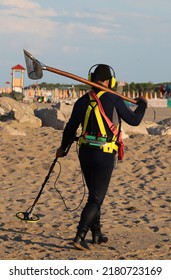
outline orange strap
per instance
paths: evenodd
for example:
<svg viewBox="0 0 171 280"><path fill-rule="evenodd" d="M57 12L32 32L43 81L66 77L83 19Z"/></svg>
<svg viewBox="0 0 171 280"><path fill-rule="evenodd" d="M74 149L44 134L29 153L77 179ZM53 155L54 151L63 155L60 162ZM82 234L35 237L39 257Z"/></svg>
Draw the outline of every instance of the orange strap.
<svg viewBox="0 0 171 280"><path fill-rule="evenodd" d="M109 128L116 137L118 134L118 130L114 124L112 122L106 115L104 111L103 107L100 100L94 92L95 91L91 91L90 94L93 98L97 101L99 109L105 120L109 127Z"/></svg>

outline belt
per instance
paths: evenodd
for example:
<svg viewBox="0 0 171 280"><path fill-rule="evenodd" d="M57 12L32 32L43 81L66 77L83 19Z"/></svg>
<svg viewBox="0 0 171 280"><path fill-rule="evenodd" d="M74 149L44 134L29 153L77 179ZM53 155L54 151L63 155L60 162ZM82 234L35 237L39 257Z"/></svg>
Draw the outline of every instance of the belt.
<svg viewBox="0 0 171 280"><path fill-rule="evenodd" d="M87 137L82 136L80 137L78 142L80 147L83 146L88 147L92 149L100 150L106 153L110 153L117 152L118 150L118 145L113 141L109 142L101 141L99 140L105 140L101 138L97 138L93 136L90 136L93 138L89 139L85 138Z"/></svg>

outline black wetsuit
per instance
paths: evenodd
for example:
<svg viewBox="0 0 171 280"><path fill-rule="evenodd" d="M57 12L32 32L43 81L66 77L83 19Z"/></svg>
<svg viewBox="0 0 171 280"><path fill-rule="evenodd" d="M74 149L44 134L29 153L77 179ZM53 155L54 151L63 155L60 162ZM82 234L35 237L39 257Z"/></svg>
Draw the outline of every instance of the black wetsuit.
<svg viewBox="0 0 171 280"><path fill-rule="evenodd" d="M88 200L81 214L80 221L78 227L78 232L84 233L86 234L90 228L92 232L100 229L100 208L104 200L113 170L115 153L105 153L101 150L92 149L85 145L81 145L79 152L79 158L81 166L85 179L87 186L89 191ZM142 100L138 102L137 108L133 111L128 107L126 105L122 98L109 92L105 92L100 98L103 107L106 114L110 120L112 120L114 108L117 112L118 116L130 125L135 126L139 125L144 115L146 107L146 103ZM74 139L76 131L80 124L83 126L86 111L89 104L90 100L88 93L87 93L75 102L71 116L63 132L62 147L65 150L71 141ZM98 125L93 115L89 120L87 128L89 131L97 133L99 130ZM104 120L104 124L108 135L111 133Z"/></svg>

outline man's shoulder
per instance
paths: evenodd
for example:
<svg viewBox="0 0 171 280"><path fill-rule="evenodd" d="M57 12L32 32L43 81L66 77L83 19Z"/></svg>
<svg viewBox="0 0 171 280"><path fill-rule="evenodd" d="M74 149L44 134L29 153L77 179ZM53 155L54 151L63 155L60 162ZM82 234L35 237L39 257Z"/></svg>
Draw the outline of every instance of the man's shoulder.
<svg viewBox="0 0 171 280"><path fill-rule="evenodd" d="M117 95L114 93L112 93L107 91L103 94L104 98L107 97L113 102L117 102L121 97Z"/></svg>
<svg viewBox="0 0 171 280"><path fill-rule="evenodd" d="M86 93L77 99L74 105L75 109L79 109L82 108L82 109L87 106L87 105L89 101L89 97L88 92Z"/></svg>
<svg viewBox="0 0 171 280"><path fill-rule="evenodd" d="M86 93L82 95L82 96L77 99L76 103L82 103L89 100L89 92L86 92Z"/></svg>

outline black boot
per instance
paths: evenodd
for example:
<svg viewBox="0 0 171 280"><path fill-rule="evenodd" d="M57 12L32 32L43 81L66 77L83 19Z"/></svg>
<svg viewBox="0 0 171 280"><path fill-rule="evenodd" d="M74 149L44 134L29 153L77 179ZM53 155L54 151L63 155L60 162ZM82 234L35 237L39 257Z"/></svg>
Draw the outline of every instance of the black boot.
<svg viewBox="0 0 171 280"><path fill-rule="evenodd" d="M90 250L90 248L86 242L85 239L86 233L84 232L78 232L75 238L74 239L74 244L73 242L74 247L80 250Z"/></svg>
<svg viewBox="0 0 171 280"><path fill-rule="evenodd" d="M92 237L92 243L94 244L96 244L100 245L102 243L106 243L108 241L108 237L103 234L102 235L101 228L100 219L99 216L91 227Z"/></svg>
<svg viewBox="0 0 171 280"><path fill-rule="evenodd" d="M93 244L97 244L100 245L102 243L106 243L108 241L108 237L102 234L101 232L99 233L95 232L97 233L92 233L92 242Z"/></svg>

